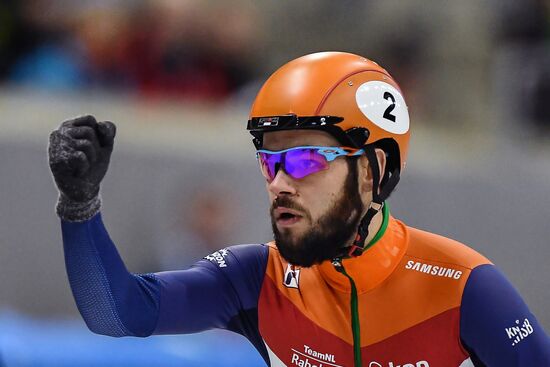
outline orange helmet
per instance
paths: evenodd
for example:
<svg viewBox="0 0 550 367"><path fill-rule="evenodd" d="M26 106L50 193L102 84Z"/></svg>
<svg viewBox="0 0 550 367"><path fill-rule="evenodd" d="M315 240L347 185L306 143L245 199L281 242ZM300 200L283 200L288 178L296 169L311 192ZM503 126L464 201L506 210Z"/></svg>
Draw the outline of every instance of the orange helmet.
<svg viewBox="0 0 550 367"><path fill-rule="evenodd" d="M383 149L386 153L389 165L387 173L398 173L405 167L410 133L408 110L399 87L387 71L374 62L355 54L340 52L321 52L304 56L291 61L275 71L263 85L252 106L248 123L248 129L254 137L255 148L261 148L263 141L263 133L271 131L294 129L318 129L327 131L342 144L359 148L368 145Z"/></svg>
<svg viewBox="0 0 550 367"><path fill-rule="evenodd" d="M354 54L339 52L321 52L304 56L291 61L280 68L264 83L252 106L247 128L254 137L253 141L257 149L261 149L263 144L263 134L272 131L296 129L315 129L325 131L333 135L342 145L363 148L371 166L373 177L373 198L366 213L361 220L356 237L352 245L344 249L343 255L358 256L365 250L365 240L368 235L368 226L374 215L382 209L384 202L398 183L401 170L405 167L410 133L408 109L398 85L387 71L374 62ZM387 155L386 169L381 178L374 148L381 148Z"/></svg>

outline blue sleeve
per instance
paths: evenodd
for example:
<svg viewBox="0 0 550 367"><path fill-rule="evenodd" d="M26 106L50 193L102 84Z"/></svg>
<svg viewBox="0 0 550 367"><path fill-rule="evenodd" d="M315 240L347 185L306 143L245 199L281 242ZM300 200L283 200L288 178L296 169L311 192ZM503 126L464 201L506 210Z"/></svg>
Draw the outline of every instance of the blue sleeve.
<svg viewBox="0 0 550 367"><path fill-rule="evenodd" d="M189 333L214 328L224 328L238 332L252 338L257 337L257 302L267 262L267 247L262 245L240 245L221 250L200 261L188 270L147 274L132 274L126 268L107 232L99 214L84 222L62 222L62 229L67 273L73 294L79 310L90 330L102 334L114 336L147 336L152 334Z"/></svg>
<svg viewBox="0 0 550 367"><path fill-rule="evenodd" d="M515 289L498 269L492 265L482 265L473 270L468 280L464 291L461 308L460 334L463 344L472 356L472 360L476 366L501 367L517 367L550 366L550 340L537 320Z"/></svg>
<svg viewBox="0 0 550 367"><path fill-rule="evenodd" d="M261 245L236 245L217 251L201 260L187 270L155 273L159 280L161 293L160 314L155 334L163 334L185 332L194 332L204 330L206 324L210 328L225 328L249 336L248 332L257 329L257 305L267 263L268 247ZM181 317L184 315L192 315L192 317Z"/></svg>

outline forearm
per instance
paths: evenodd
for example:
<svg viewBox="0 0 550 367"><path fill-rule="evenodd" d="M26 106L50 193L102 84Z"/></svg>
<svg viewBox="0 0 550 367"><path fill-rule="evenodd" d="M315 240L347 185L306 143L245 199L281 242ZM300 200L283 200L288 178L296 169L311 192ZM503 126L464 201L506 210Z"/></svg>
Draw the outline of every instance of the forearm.
<svg viewBox="0 0 550 367"><path fill-rule="evenodd" d="M72 291L79 310L87 325L93 332L113 336L146 336L151 334L155 328L158 319L160 294L159 285L154 275L139 275L131 274L126 268L107 232L101 220L101 215L97 214L87 221L79 222L62 221L62 228L66 267Z"/></svg>

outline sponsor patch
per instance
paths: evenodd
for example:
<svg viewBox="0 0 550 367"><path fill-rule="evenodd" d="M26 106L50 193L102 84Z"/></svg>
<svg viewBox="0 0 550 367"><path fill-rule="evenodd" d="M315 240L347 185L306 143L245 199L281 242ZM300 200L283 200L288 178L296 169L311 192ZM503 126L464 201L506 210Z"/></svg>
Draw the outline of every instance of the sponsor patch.
<svg viewBox="0 0 550 367"><path fill-rule="evenodd" d="M283 283L286 287L290 288L294 288L298 289L299 287L299 283L300 269L296 269L296 267L288 263L287 267L283 281Z"/></svg>
<svg viewBox="0 0 550 367"><path fill-rule="evenodd" d="M259 118L258 123L258 127L277 126L279 123L279 118L278 116L276 117L265 117Z"/></svg>
<svg viewBox="0 0 550 367"><path fill-rule="evenodd" d="M463 272L459 270L444 267L436 265L422 263L416 261L410 260L406 262L405 268L407 269L416 271L434 276L440 277L444 277L453 279L457 280L461 278L463 274Z"/></svg>
<svg viewBox="0 0 550 367"><path fill-rule="evenodd" d="M389 364L382 364L374 361L370 362L369 366L367 367L429 367L429 363L427 361L423 360L424 361L419 361L415 363L395 364L392 362L387 363Z"/></svg>
<svg viewBox="0 0 550 367"><path fill-rule="evenodd" d="M304 344L303 352L296 349L292 349L291 365L299 367L343 367L336 363L336 359L334 354L321 352L315 350Z"/></svg>
<svg viewBox="0 0 550 367"><path fill-rule="evenodd" d="M226 257L229 253L227 249L222 249L220 250L215 252L211 254L206 256L205 259L211 261L211 262L216 264L221 268L227 267L227 264L225 259Z"/></svg>
<svg viewBox="0 0 550 367"><path fill-rule="evenodd" d="M512 342L512 346L515 346L534 332L534 330L529 320L525 318L522 324L519 320L514 321L517 325L509 328L505 328L505 331L508 337Z"/></svg>

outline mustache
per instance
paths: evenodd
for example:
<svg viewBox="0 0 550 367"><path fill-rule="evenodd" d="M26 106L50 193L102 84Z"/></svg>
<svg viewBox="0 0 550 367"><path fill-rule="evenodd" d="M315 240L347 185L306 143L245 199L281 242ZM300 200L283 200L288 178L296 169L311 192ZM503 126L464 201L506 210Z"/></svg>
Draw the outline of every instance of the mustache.
<svg viewBox="0 0 550 367"><path fill-rule="evenodd" d="M306 209L288 197L286 196L282 196L280 197L276 197L273 201L271 205L270 212L273 215L275 209L282 207L298 211L307 215L307 213Z"/></svg>

